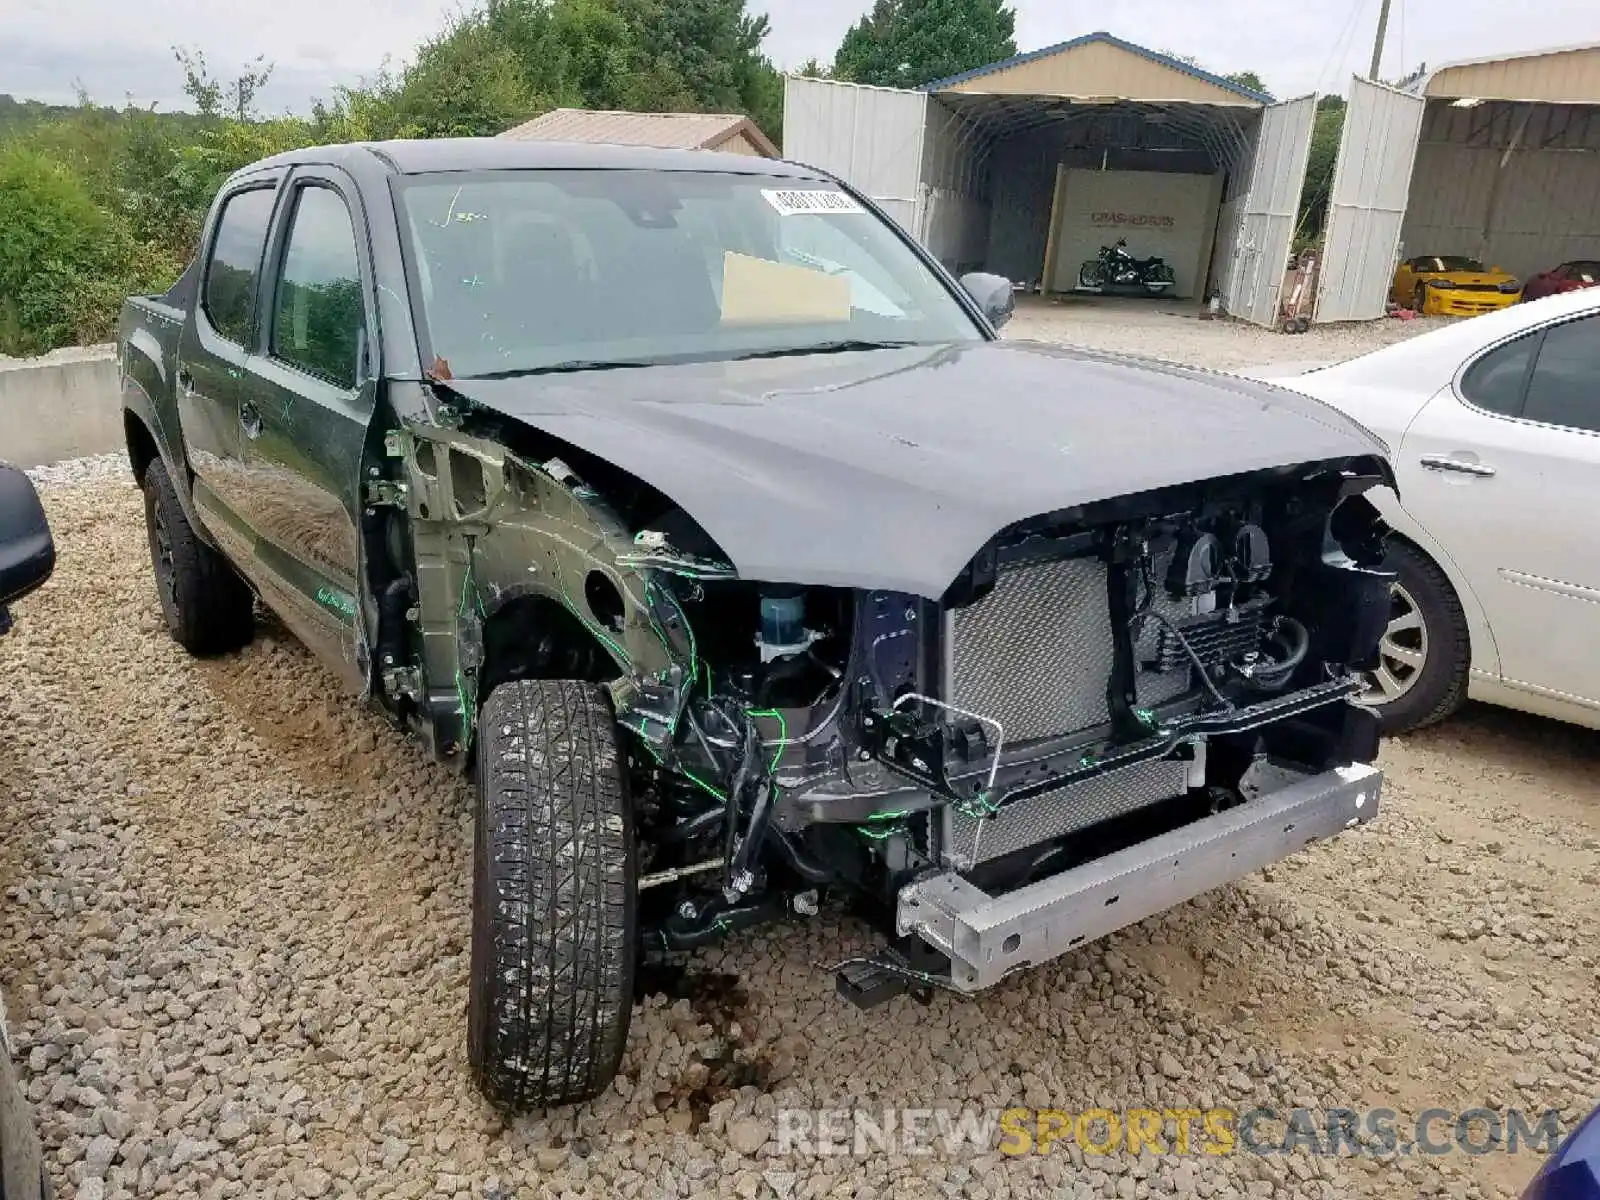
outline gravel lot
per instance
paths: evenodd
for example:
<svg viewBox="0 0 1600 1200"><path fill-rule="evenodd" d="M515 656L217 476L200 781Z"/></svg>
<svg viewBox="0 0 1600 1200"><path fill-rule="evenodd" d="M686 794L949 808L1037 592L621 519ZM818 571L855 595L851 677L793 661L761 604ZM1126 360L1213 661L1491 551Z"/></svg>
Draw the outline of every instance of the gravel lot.
<svg viewBox="0 0 1600 1200"><path fill-rule="evenodd" d="M1006 327L1005 336L1075 344L1226 370L1277 363L1323 365L1359 355L1447 323L1449 318L1396 319L1312 327L1306 334L1289 336L1237 321L1202 321L1198 306L1192 303L1062 296L1044 300L1034 296L1020 296L1014 318Z"/></svg>
<svg viewBox="0 0 1600 1200"><path fill-rule="evenodd" d="M270 619L244 653L207 664L190 660L166 637L154 596L138 496L116 458L51 468L42 489L62 553L57 575L0 643L0 805L8 831L0 846L0 981L58 1185L65 1197L583 1196L936 1197L1512 1195L1535 1169L1538 1156L1089 1156L1064 1143L1051 1154L778 1155L777 1110L786 1108L1277 1107L1561 1109L1568 1124L1600 1098L1600 806L1594 785L1600 746L1592 733L1475 707L1446 727L1388 744L1385 810L1380 822L968 1001L942 996L860 1014L838 1002L824 965L872 945L866 929L839 912L742 936L647 984L617 1088L594 1105L506 1125L477 1097L463 1068L471 837L469 789L372 715L337 697L335 680ZM1017 321L1069 340L1161 338L1148 347L1176 356L1170 336L1028 312ZM1217 356L1254 353L1253 333L1192 323ZM1275 339L1303 355L1313 336Z"/></svg>

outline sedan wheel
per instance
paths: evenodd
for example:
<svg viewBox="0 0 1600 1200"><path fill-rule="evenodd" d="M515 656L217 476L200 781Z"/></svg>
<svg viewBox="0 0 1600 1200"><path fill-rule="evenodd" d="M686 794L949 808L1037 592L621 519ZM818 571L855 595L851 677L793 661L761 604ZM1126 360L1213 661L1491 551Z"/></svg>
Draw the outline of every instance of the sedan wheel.
<svg viewBox="0 0 1600 1200"><path fill-rule="evenodd" d="M1375 711L1384 734L1400 733L1442 720L1460 706L1466 696L1470 658L1470 638L1461 604L1446 574L1415 545L1396 539L1391 542L1383 565L1397 576L1391 587L1389 617L1378 646L1376 666L1366 673L1365 690L1355 698Z"/></svg>
<svg viewBox="0 0 1600 1200"><path fill-rule="evenodd" d="M1428 633L1422 614L1414 598L1403 585L1396 583L1391 590L1391 616L1379 646L1379 666L1366 675L1366 689L1362 696L1364 702L1382 704L1397 699L1414 687L1422 673L1428 649Z"/></svg>

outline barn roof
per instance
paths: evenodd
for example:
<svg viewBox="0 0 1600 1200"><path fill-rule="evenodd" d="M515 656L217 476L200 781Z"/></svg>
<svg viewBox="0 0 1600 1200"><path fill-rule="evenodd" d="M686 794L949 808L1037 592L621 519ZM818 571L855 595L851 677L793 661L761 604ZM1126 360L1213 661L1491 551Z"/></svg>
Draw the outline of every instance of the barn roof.
<svg viewBox="0 0 1600 1200"><path fill-rule="evenodd" d="M498 135L505 139L602 143L689 149L714 149L741 134L770 158L779 155L775 146L749 118L737 114L657 113L559 108Z"/></svg>

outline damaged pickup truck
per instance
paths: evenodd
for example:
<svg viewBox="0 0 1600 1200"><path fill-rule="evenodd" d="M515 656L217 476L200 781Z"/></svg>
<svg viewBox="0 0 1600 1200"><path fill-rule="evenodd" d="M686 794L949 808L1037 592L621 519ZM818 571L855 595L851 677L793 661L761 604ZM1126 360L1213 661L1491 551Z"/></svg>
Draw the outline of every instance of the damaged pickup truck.
<svg viewBox="0 0 1600 1200"><path fill-rule="evenodd" d="M1381 444L1350 420L1308 398L1236 378L995 338L1013 293L994 275L953 279L868 201L825 173L795 165L700 152L445 139L302 150L243 169L220 192L192 267L167 295L129 300L119 336L128 448L144 494L159 599L174 637L196 655L229 652L250 639L255 597L423 745L474 774L477 798L468 1050L475 1077L493 1102L512 1110L577 1101L604 1089L623 1055L640 955L695 947L764 921L809 918L831 896L877 920L882 950L836 967L839 992L866 1007L904 991L971 993L1376 816L1375 718L1353 702L1389 614L1382 525L1363 491L1393 482Z"/></svg>

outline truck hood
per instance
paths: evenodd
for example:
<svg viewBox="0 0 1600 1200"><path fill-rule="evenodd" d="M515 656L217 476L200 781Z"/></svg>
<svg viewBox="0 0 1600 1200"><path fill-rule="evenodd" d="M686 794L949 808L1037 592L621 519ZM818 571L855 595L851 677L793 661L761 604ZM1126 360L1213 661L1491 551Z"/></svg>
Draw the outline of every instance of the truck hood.
<svg viewBox="0 0 1600 1200"><path fill-rule="evenodd" d="M1003 341L449 382L447 386L473 402L593 453L660 490L688 512L722 548L742 577L761 581L884 589L938 598L977 551L1002 528L1033 515L1169 485L1317 460L1383 454L1383 446L1351 419L1306 396L1236 377L1040 344Z"/></svg>

